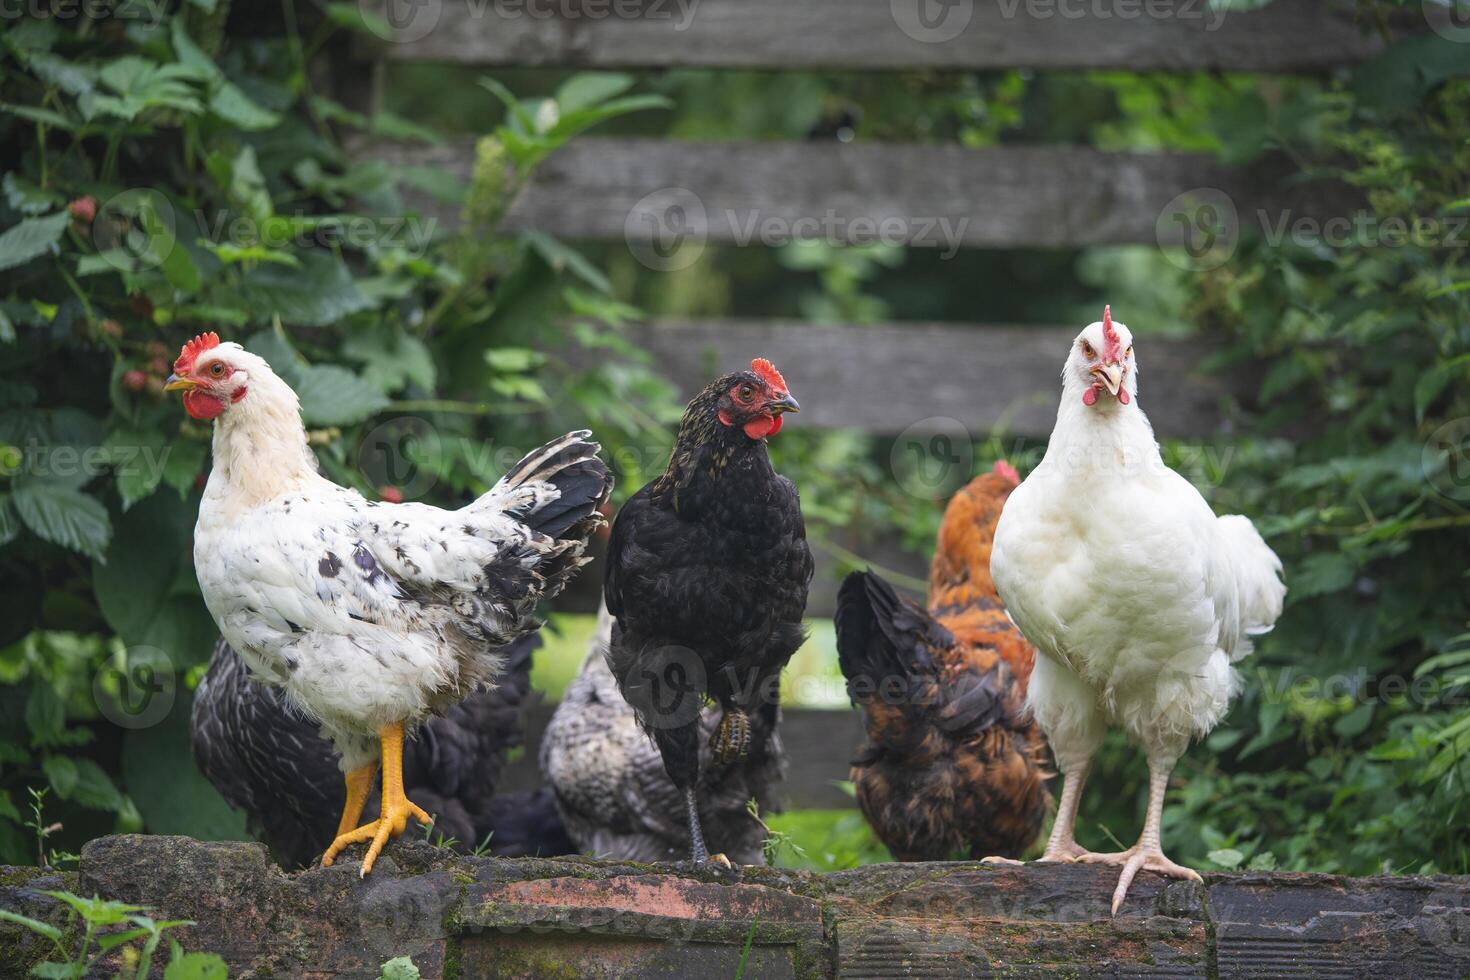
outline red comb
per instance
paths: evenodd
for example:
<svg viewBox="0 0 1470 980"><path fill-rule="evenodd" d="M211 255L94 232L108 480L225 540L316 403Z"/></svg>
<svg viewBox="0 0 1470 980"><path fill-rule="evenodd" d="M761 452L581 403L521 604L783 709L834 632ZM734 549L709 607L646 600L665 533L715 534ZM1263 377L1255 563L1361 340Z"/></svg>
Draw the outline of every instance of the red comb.
<svg viewBox="0 0 1470 980"><path fill-rule="evenodd" d="M760 377L773 389L783 394L790 393L786 383L780 373L769 360L762 358L757 358L752 361L751 366L752 371Z"/></svg>
<svg viewBox="0 0 1470 980"><path fill-rule="evenodd" d="M1015 467L1005 460L1001 459L994 464L992 472L1007 481L1013 485L1019 485L1021 479L1019 474Z"/></svg>
<svg viewBox="0 0 1470 980"><path fill-rule="evenodd" d="M213 332L209 332L197 336L183 346L180 353L173 366L174 373L183 374L189 371L200 353L219 346L220 340L217 334Z"/></svg>
<svg viewBox="0 0 1470 980"><path fill-rule="evenodd" d="M1105 305L1102 323L1103 327L1104 343L1102 354L1102 362L1106 364L1119 362L1122 358L1120 339L1114 327L1110 313L1110 305Z"/></svg>

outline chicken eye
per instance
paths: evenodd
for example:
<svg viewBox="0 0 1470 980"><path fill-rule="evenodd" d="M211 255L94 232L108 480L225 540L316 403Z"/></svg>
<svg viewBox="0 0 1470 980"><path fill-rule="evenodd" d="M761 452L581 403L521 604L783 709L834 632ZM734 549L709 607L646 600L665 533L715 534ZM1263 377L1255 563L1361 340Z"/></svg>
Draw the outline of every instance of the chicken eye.
<svg viewBox="0 0 1470 980"><path fill-rule="evenodd" d="M738 391L738 396L741 401L749 401L754 394L754 390L752 386L748 384L743 384Z"/></svg>
<svg viewBox="0 0 1470 980"><path fill-rule="evenodd" d="M1094 350L1090 343L1083 341L1081 345L1082 354L1089 359L1093 359L1096 355Z"/></svg>
<svg viewBox="0 0 1470 980"><path fill-rule="evenodd" d="M216 378L223 377L225 369L224 366L221 362L215 361L209 368L210 375Z"/></svg>
<svg viewBox="0 0 1470 980"><path fill-rule="evenodd" d="M1133 353L1133 348L1130 344L1125 353L1125 359L1132 357Z"/></svg>

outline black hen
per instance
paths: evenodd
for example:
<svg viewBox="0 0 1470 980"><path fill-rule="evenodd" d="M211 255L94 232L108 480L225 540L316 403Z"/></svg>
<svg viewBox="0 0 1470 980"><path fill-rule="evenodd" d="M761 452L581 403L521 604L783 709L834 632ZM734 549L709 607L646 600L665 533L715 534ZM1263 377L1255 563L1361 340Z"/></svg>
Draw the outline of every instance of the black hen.
<svg viewBox="0 0 1470 980"><path fill-rule="evenodd" d="M772 470L765 439L781 429L783 413L800 409L780 375L767 360L755 360L751 370L728 374L713 382L687 406L666 472L631 497L618 514L611 533L604 593L614 624L607 662L619 689L658 748L666 771L683 798L695 863L708 862L696 793L701 777L701 710L706 696L723 712L709 749L715 768L767 758L779 719L779 674L805 637L801 624L814 566L794 484Z"/></svg>
<svg viewBox="0 0 1470 980"><path fill-rule="evenodd" d="M301 713L290 706L281 689L255 683L238 655L220 639L194 698L191 722L194 756L201 770L232 806L245 812L250 831L267 844L281 865L295 869L309 864L332 841L344 800L344 787L333 747ZM521 706L529 694L532 653L542 642L536 633L520 637L505 648L506 666L494 689L480 691L424 724L404 748L404 785L434 818L433 839L453 839L461 848L474 848L489 838L489 851L507 856L565 854L576 850L561 825L550 790L495 796L506 751L522 743ZM376 796L367 804L365 820L377 815Z"/></svg>

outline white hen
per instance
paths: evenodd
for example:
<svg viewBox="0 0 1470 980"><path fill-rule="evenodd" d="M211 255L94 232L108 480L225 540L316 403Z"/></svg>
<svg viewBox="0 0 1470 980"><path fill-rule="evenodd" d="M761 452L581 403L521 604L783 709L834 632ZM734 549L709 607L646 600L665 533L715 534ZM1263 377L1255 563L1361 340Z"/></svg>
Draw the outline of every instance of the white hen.
<svg viewBox="0 0 1470 980"><path fill-rule="evenodd" d="M1063 395L1044 459L1008 500L996 530L991 567L996 586L1016 624L1039 652L1027 696L1065 779L1057 817L1043 860L1099 862L1123 866L1112 902L1115 914L1140 868L1199 881L1199 874L1164 857L1160 841L1163 802L1170 773L1191 740L1207 734L1225 714L1240 682L1232 664L1252 652L1251 636L1268 631L1281 613L1285 593L1279 560L1244 516L1215 516L1196 488L1163 463L1148 419L1137 403L1137 371L1130 332L1105 309L1103 319L1086 327L1074 341L1063 371ZM1091 759L1109 724L1123 728L1148 753L1150 788L1146 824L1136 845L1118 854L1090 854L1074 842L1073 825Z"/></svg>
<svg viewBox="0 0 1470 980"><path fill-rule="evenodd" d="M486 494L455 512L415 503L377 504L320 476L301 421L296 393L259 357L210 333L184 346L166 390L182 390L185 408L196 420L214 419L213 467L200 504L193 557L204 600L225 639L260 679L283 687L292 701L318 722L341 754L348 796L337 837L324 856L323 865L350 843L371 842L361 870L366 875L388 838L402 833L409 817L430 821L402 792L401 761L403 730L458 702L500 670L499 649L535 627L536 602L556 594L583 563L587 537L598 525L612 481L586 431L569 433L526 455ZM382 819L356 826L380 763L383 773Z"/></svg>

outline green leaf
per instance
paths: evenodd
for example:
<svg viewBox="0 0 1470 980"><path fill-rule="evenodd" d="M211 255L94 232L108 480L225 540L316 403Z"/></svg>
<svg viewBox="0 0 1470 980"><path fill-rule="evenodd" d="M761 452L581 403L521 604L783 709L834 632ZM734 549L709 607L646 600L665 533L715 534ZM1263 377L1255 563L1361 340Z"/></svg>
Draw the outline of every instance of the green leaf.
<svg viewBox="0 0 1470 980"><path fill-rule="evenodd" d="M153 494L162 480L170 448L163 433L155 429L138 429L118 428L110 434L104 444L112 464L124 511Z"/></svg>
<svg viewBox="0 0 1470 980"><path fill-rule="evenodd" d="M59 942L62 938L61 930L45 922L31 918L0 908L0 921L6 921L20 925L51 940Z"/></svg>
<svg viewBox="0 0 1470 980"><path fill-rule="evenodd" d="M227 980L228 976L227 964L218 954L193 952L189 953L180 951L175 953L164 971L163 980Z"/></svg>
<svg viewBox="0 0 1470 980"><path fill-rule="evenodd" d="M21 527L10 503L9 494L0 493L0 546L7 544L18 536Z"/></svg>
<svg viewBox="0 0 1470 980"><path fill-rule="evenodd" d="M38 747L56 745L65 727L65 705L50 683L39 680L33 685L27 698L25 713L27 728L31 736L31 744Z"/></svg>
<svg viewBox="0 0 1470 980"><path fill-rule="evenodd" d="M107 562L93 570L93 589L98 606L109 626L130 646L144 644L155 621L163 610L173 584L186 560L193 515L167 495L157 495L143 502L120 517L107 552Z"/></svg>
<svg viewBox="0 0 1470 980"><path fill-rule="evenodd" d="M539 230L531 230L523 233L524 240L536 250L553 270L559 273L566 271L572 272L593 288L609 295L612 291L611 283L599 269L577 251Z"/></svg>
<svg viewBox="0 0 1470 980"><path fill-rule="evenodd" d="M237 285L221 287L210 297L216 304L251 310L257 320L266 322L277 316L285 323L307 326L327 325L372 307L372 302L358 288L345 264L336 256L318 251L300 253L300 268L269 265L246 271Z"/></svg>
<svg viewBox="0 0 1470 980"><path fill-rule="evenodd" d="M69 799L79 780L78 770L75 762L71 757L60 755L47 755L42 762L42 768L52 789L63 799Z"/></svg>
<svg viewBox="0 0 1470 980"><path fill-rule="evenodd" d="M249 131L270 129L278 125L281 119L279 114L261 107L230 81L221 79L217 83L209 103L209 110L236 128Z"/></svg>
<svg viewBox="0 0 1470 980"><path fill-rule="evenodd" d="M59 241L70 221L69 212L63 211L47 217L26 218L0 235L0 270L12 268L29 261L49 251Z"/></svg>
<svg viewBox="0 0 1470 980"><path fill-rule="evenodd" d="M193 762L189 727L190 705L184 702L181 690L181 702L156 725L126 731L122 741L122 778L145 821L149 832L159 834L183 834L206 840L250 840L242 813L231 808L218 791L202 774Z"/></svg>
<svg viewBox="0 0 1470 980"><path fill-rule="evenodd" d="M38 107L0 102L0 111L40 124L57 128L69 132L73 131L77 128L77 124L67 117L56 112Z"/></svg>
<svg viewBox="0 0 1470 980"><path fill-rule="evenodd" d="M380 980L420 980L421 975L420 971L409 956L400 956L383 963L380 968Z"/></svg>
<svg viewBox="0 0 1470 980"><path fill-rule="evenodd" d="M60 89L73 96L82 96L92 91L97 77L96 71L89 66L48 53L42 53L31 56L28 66L31 71L46 84Z"/></svg>
<svg viewBox="0 0 1470 980"><path fill-rule="evenodd" d="M484 356L486 363L497 371L515 373L527 371L540 366L545 360L545 355L538 351L529 348L513 347L497 347L485 349Z"/></svg>
<svg viewBox="0 0 1470 980"><path fill-rule="evenodd" d="M555 95L555 99L563 113L591 106L622 94L633 86L633 78L627 74L608 72L583 72L572 76L559 87Z"/></svg>
<svg viewBox="0 0 1470 980"><path fill-rule="evenodd" d="M124 808L125 800L108 775L96 762L85 758L72 758L72 762L77 777L69 794L59 794L91 809L118 812Z"/></svg>
<svg viewBox="0 0 1470 980"><path fill-rule="evenodd" d="M364 379L386 393L393 393L403 388L406 383L412 382L427 391L434 391L437 373L432 354L422 341L400 329L357 330L348 336L342 345L341 351L344 357L365 365L363 372Z"/></svg>
<svg viewBox="0 0 1470 980"><path fill-rule="evenodd" d="M43 190L20 174L12 172L6 174L3 179L3 187L6 203L12 208L26 215L39 215L65 203L64 198L59 194Z"/></svg>
<svg viewBox="0 0 1470 980"><path fill-rule="evenodd" d="M111 535L111 524L105 507L94 498L76 489L47 483L39 480L29 480L15 484L11 496L12 504L24 525L42 539L102 561L105 548Z"/></svg>
<svg viewBox="0 0 1470 980"><path fill-rule="evenodd" d="M164 467L163 482L177 491L181 498L186 497L194 488L195 483L208 457L208 445L202 441L191 439L179 439L171 444Z"/></svg>
<svg viewBox="0 0 1470 980"><path fill-rule="evenodd" d="M1296 601L1307 597L1340 591L1346 588L1354 581L1357 571L1357 564L1341 553L1331 552L1310 555L1293 568L1288 585Z"/></svg>
<svg viewBox="0 0 1470 980"><path fill-rule="evenodd" d="M1364 733L1371 723L1374 712L1374 706L1371 702L1358 706L1348 713L1337 719L1333 726L1335 733L1344 738L1352 739Z"/></svg>
<svg viewBox="0 0 1470 980"><path fill-rule="evenodd" d="M347 369L336 365L315 365L302 372L297 390L300 398L303 418L307 424L315 426L348 425L362 421L387 407L389 400L379 388Z"/></svg>
<svg viewBox="0 0 1470 980"><path fill-rule="evenodd" d="M1212 862L1228 870L1238 869L1245 859L1241 851L1232 848L1223 848L1209 851L1206 857Z"/></svg>

